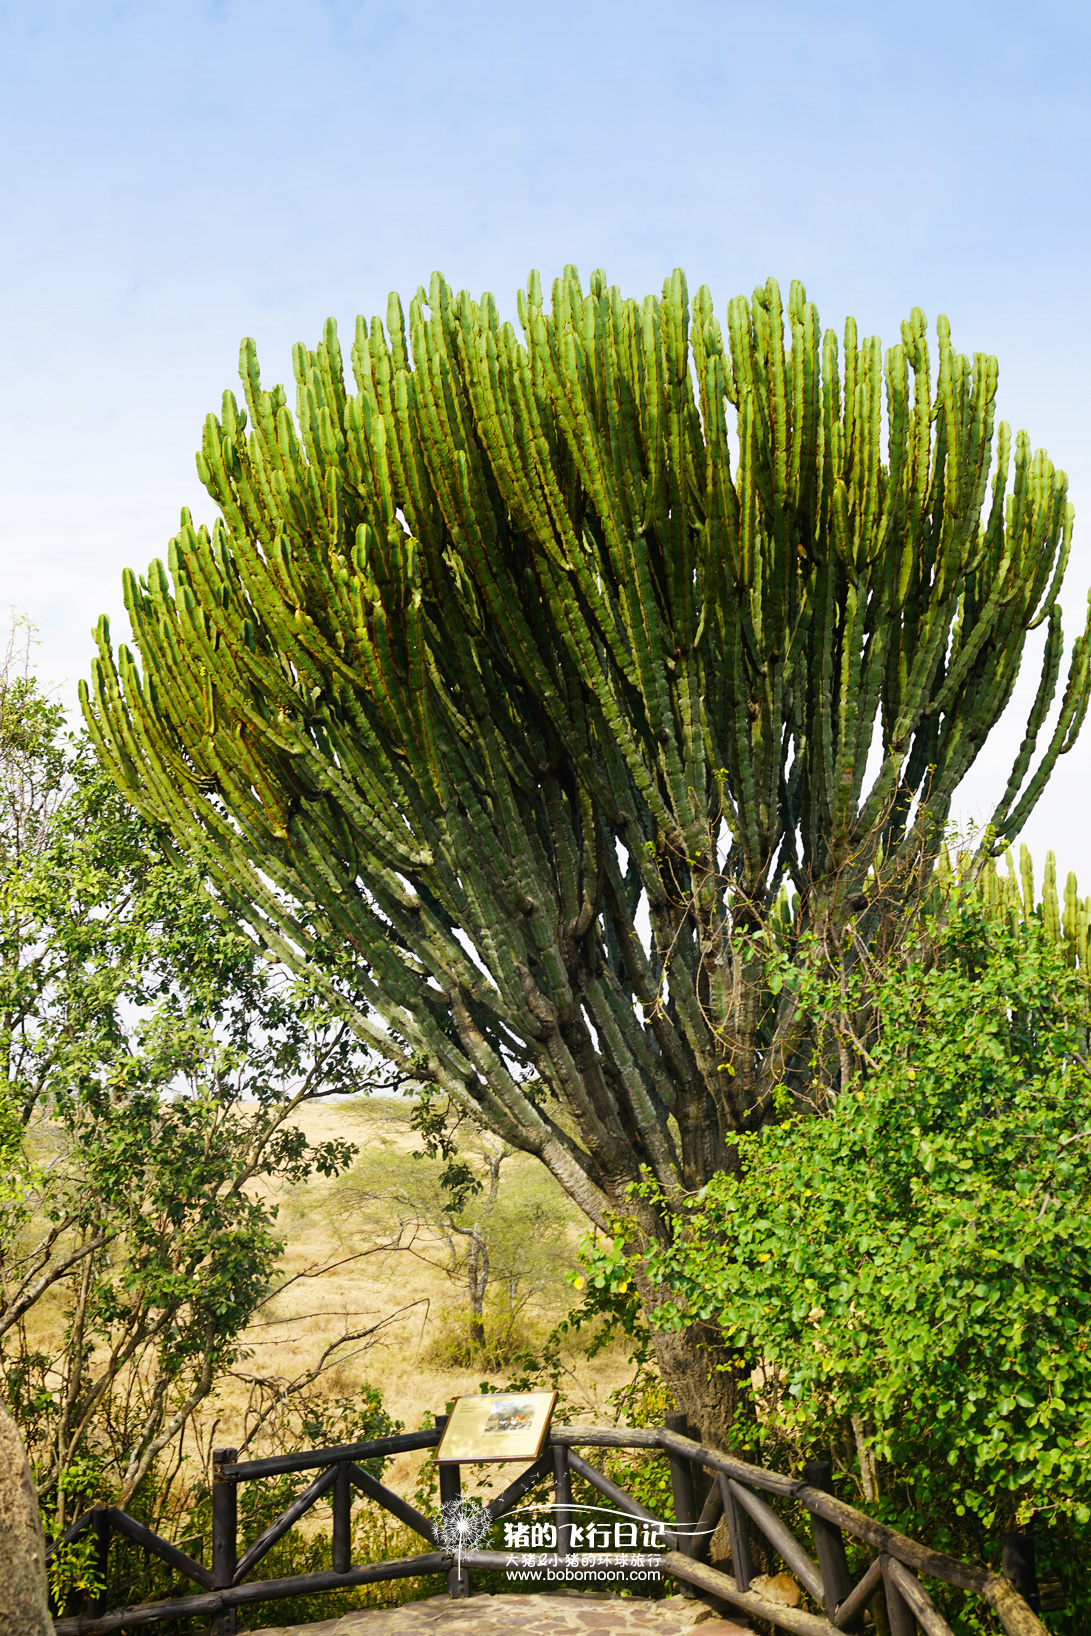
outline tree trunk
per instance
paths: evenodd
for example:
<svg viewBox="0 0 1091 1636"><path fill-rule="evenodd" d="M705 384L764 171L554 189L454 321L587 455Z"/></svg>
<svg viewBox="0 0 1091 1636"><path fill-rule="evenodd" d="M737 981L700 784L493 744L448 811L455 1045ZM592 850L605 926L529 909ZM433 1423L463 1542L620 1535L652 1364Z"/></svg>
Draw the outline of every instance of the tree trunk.
<svg viewBox="0 0 1091 1636"><path fill-rule="evenodd" d="M763 1465L756 1444L756 1413L750 1382L752 1362L725 1345L717 1326L701 1322L678 1332L655 1331L653 1343L660 1372L691 1427L688 1433L711 1447ZM776 1573L775 1553L760 1530L744 1519L754 1572ZM691 1467L698 1511L706 1498L711 1477L707 1468Z"/></svg>
<svg viewBox="0 0 1091 1636"><path fill-rule="evenodd" d="M713 1324L699 1323L675 1332L654 1331L653 1342L658 1367L678 1406L702 1440L718 1450L752 1458L755 1418L749 1378L751 1365L738 1352L727 1347L719 1330Z"/></svg>
<svg viewBox="0 0 1091 1636"><path fill-rule="evenodd" d="M52 1636L53 1627L48 1610L44 1535L39 1507L25 1452L14 1421L0 1408L0 1598L0 1636Z"/></svg>
<svg viewBox="0 0 1091 1636"><path fill-rule="evenodd" d="M470 1327L470 1339L475 1346L483 1346L486 1338L483 1317L483 1305L489 1277L489 1262L487 1246L478 1224L474 1225L472 1237L472 1245L468 1261L468 1288L471 1314Z"/></svg>

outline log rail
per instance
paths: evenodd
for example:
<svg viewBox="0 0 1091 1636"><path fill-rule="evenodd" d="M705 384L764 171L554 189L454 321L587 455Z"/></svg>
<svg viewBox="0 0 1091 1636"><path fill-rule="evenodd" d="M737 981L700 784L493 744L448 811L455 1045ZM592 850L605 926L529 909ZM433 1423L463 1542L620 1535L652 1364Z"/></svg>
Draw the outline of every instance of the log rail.
<svg viewBox="0 0 1091 1636"><path fill-rule="evenodd" d="M544 1457L513 1481L487 1508L494 1521L509 1512L540 1483L553 1482L559 1526L559 1558L568 1555L572 1475L582 1477L612 1504L657 1525L666 1543L656 1564L691 1594L718 1600L797 1636L835 1636L874 1628L869 1612L881 1600L891 1636L953 1636L921 1580L929 1579L968 1591L994 1611L1008 1636L1048 1636L1033 1610L1038 1591L1025 1553L1005 1545L1005 1574L968 1565L896 1532L835 1497L829 1462L812 1461L799 1478L766 1470L720 1452L687 1435L682 1416L661 1428L553 1427ZM511 1560L508 1552L463 1552L459 1573L450 1554L437 1549L433 1522L362 1467L365 1460L436 1446L446 1417L438 1417L435 1429L240 1463L233 1448L213 1454L211 1569L114 1506L95 1505L50 1546L50 1551L91 1531L104 1566L111 1531L140 1545L201 1588L198 1593L55 1620L56 1636L99 1636L192 1615L211 1615L213 1636L234 1636L237 1608L299 1595L445 1572L451 1596L468 1596L472 1572L504 1570ZM675 1510L674 1528L655 1517L575 1450L628 1448L662 1452L670 1463ZM282 1579L253 1580L248 1577L279 1539L326 1493L332 1494L331 1569ZM354 1491L381 1506L421 1536L429 1548L414 1556L368 1564L351 1563L351 1505ZM236 1486L261 1478L312 1469L318 1474L275 1522L238 1554ZM753 1532L782 1560L820 1613L771 1603L755 1580L750 1549ZM797 1503L810 1516L811 1548L803 1544L763 1498L762 1493ZM702 1560L721 1515L726 1522L733 1573ZM872 1548L875 1554L854 1581L844 1551L846 1534ZM459 1467L441 1467L442 1499L459 1497ZM693 1494L708 1492L699 1516Z"/></svg>

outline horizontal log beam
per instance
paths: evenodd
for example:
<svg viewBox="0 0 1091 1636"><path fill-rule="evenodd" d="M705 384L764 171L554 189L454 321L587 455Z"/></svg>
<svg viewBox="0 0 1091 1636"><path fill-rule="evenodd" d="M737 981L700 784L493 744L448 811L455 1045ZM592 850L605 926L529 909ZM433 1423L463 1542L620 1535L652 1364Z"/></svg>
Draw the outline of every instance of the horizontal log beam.
<svg viewBox="0 0 1091 1636"><path fill-rule="evenodd" d="M445 1573L453 1560L448 1554L434 1552L348 1570L344 1575L329 1569L284 1579L254 1582L198 1595L146 1603L96 1616L65 1618L54 1621L55 1636L102 1636L125 1628L147 1626L190 1615L213 1615L241 1606L400 1578ZM491 1559L488 1566L503 1566L507 1558L501 1553L485 1553Z"/></svg>
<svg viewBox="0 0 1091 1636"><path fill-rule="evenodd" d="M310 1574L234 1587L222 1592L225 1609L349 1586L431 1574L445 1574L453 1563L450 1553L435 1551L386 1562L351 1568L345 1573L338 1573L331 1569Z"/></svg>
<svg viewBox="0 0 1091 1636"><path fill-rule="evenodd" d="M803 1485L796 1479L779 1473L770 1472L706 1446L679 1433L657 1428L654 1433L654 1444L665 1451L701 1464L749 1486L760 1488L782 1497L793 1498L796 1490Z"/></svg>
<svg viewBox="0 0 1091 1636"><path fill-rule="evenodd" d="M808 1509L816 1512L866 1543L898 1560L914 1571L981 1595L985 1594L987 1585L992 1576L987 1570L964 1564L896 1532L822 1491L799 1483L793 1496Z"/></svg>
<svg viewBox="0 0 1091 1636"><path fill-rule="evenodd" d="M377 1457L385 1457L438 1445L440 1433L434 1428L356 1443L266 1458L254 1461L225 1463L220 1469L222 1479L245 1481L323 1467L344 1460L361 1461Z"/></svg>
<svg viewBox="0 0 1091 1636"><path fill-rule="evenodd" d="M549 1439L551 1446L584 1447L653 1448L659 1447L659 1434L655 1428L606 1428L575 1426L559 1426L551 1429Z"/></svg>
<svg viewBox="0 0 1091 1636"><path fill-rule="evenodd" d="M105 1633L163 1623L186 1616L213 1615L223 1611L222 1590L134 1605L95 1616L66 1617L54 1620L53 1629L56 1636L105 1636Z"/></svg>

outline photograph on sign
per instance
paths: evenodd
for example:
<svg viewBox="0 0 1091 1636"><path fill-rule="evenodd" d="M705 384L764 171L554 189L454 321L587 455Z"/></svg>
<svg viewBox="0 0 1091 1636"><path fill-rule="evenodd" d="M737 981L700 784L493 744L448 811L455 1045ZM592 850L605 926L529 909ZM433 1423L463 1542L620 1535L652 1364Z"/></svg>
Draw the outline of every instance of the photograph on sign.
<svg viewBox="0 0 1091 1636"><path fill-rule="evenodd" d="M557 1396L557 1392L528 1392L459 1397L455 1402L434 1457L440 1463L470 1463L496 1461L532 1461L538 1458L544 1446Z"/></svg>

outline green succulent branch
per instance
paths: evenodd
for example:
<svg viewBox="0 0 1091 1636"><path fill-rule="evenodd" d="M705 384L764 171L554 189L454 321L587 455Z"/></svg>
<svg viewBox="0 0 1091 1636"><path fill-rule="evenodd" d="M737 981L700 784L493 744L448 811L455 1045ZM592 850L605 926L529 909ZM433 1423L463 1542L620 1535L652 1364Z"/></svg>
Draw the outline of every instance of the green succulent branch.
<svg viewBox="0 0 1091 1636"><path fill-rule="evenodd" d="M1065 683L1058 595L1073 529L1064 474L995 419L996 360L956 354L943 318L933 361L919 309L887 352L847 321L842 344L793 282L785 311L775 282L729 304L724 332L704 288L690 304L681 272L641 304L568 268L546 304L536 275L519 298L520 331L441 279L355 333L350 391L333 322L316 349L295 348L296 414L281 387L262 389L253 342L242 345L245 412L230 393L206 424L198 470L222 515L209 533L186 514L164 564L124 581L138 655L113 650L105 619L84 709L99 752L130 799L206 871L224 911L248 923L278 958L321 979L362 1038L547 1165L591 1218L603 1224L633 1178L651 1174L668 1200L729 1163L733 1136L773 1115L773 1089L806 1080L807 1042L791 983L769 988L767 949L832 951L850 923L866 941L939 852L953 795L1011 698L1029 631L1047 625L1043 670L1022 746L988 833L997 853L1018 834L1088 706L1088 631L1073 643Z"/></svg>

